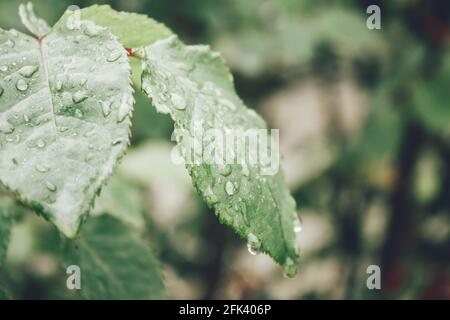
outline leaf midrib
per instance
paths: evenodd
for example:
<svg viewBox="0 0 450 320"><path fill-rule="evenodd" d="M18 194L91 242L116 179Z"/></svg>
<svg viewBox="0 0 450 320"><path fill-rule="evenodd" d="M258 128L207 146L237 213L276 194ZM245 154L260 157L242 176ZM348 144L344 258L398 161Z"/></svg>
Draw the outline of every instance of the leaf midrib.
<svg viewBox="0 0 450 320"><path fill-rule="evenodd" d="M53 100L53 95L51 89L49 77L48 67L46 62L48 57L47 52L44 48L44 42L47 36L51 34L53 32L53 28L42 40L35 39L38 43L39 47L41 62L43 67L44 73L45 79L46 77L46 82L48 89L50 97L51 107L51 113L54 131L57 133L57 127L55 113L55 104Z"/></svg>

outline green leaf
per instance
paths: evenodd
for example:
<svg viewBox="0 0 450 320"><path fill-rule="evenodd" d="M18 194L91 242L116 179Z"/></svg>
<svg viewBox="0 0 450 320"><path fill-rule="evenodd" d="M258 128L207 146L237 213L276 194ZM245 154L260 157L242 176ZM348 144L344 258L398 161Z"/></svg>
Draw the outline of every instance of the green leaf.
<svg viewBox="0 0 450 320"><path fill-rule="evenodd" d="M133 102L132 89L129 78L130 72L126 51L109 31L89 21L78 21L74 13L67 12L41 41L13 30L9 31L0 30L0 80L0 181L19 196L23 202L31 206L50 220L67 236L71 237L75 235L83 219L89 211L96 193L111 173L118 159L122 157L129 143L130 117Z"/></svg>
<svg viewBox="0 0 450 320"><path fill-rule="evenodd" d="M81 10L81 17L84 19L93 21L100 26L107 27L118 39L126 48L136 48L149 45L160 39L164 39L171 35L172 31L163 24L156 21L146 15L133 13L115 11L108 5L94 5Z"/></svg>
<svg viewBox="0 0 450 320"><path fill-rule="evenodd" d="M256 250L267 253L283 266L287 274L292 275L296 273L296 264L299 254L293 225L298 222L295 203L283 181L283 176L280 169L273 175L264 174L262 165L258 163L254 164L248 161L224 165L217 164L213 161L188 163L191 157L187 154L192 145L200 145L205 150L210 146L210 142L197 134L211 129L244 131L254 129L266 129L266 124L254 111L246 108L235 92L231 74L219 54L213 52L206 46L185 46L174 36L144 48L142 52L143 57L142 68L142 86L159 112L170 114L175 123L175 136L184 158L188 162L187 167L196 188L210 206L214 208L220 220L224 223L231 226ZM228 150L219 146L218 151L226 154ZM247 150L247 155L256 150ZM201 156L205 156L206 151L202 150Z"/></svg>
<svg viewBox="0 0 450 320"><path fill-rule="evenodd" d="M76 265L80 267L81 275L81 294L88 299L161 299L165 297L163 283L159 265L151 251L143 241L136 236L133 231L114 218L107 215L91 218L76 241L67 241L65 251L64 260L65 266Z"/></svg>
<svg viewBox="0 0 450 320"><path fill-rule="evenodd" d="M122 176L115 173L109 180L107 185L103 189L100 196L96 201L95 206L92 211L92 215L109 214L141 231L145 227L145 223L143 215L144 209L143 200L141 195L141 191L137 185L132 183Z"/></svg>
<svg viewBox="0 0 450 320"><path fill-rule="evenodd" d="M30 2L25 5L19 5L19 14L22 22L27 28L31 33L37 36L41 36L45 35L51 31L51 29L46 22L42 19L36 16L33 9L33 4Z"/></svg>

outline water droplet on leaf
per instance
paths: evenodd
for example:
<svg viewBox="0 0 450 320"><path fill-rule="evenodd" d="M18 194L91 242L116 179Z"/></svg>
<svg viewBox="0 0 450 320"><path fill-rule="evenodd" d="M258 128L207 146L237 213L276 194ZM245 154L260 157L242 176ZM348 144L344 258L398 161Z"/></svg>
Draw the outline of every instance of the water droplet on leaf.
<svg viewBox="0 0 450 320"><path fill-rule="evenodd" d="M44 148L45 146L45 141L41 139L39 139L36 144L38 148Z"/></svg>
<svg viewBox="0 0 450 320"><path fill-rule="evenodd" d="M227 181L225 187L225 189L228 195L230 195L230 196L234 194L235 190L235 186L234 185L231 181Z"/></svg>
<svg viewBox="0 0 450 320"><path fill-rule="evenodd" d="M80 103L84 101L88 98L88 96L85 92L81 91L78 91L74 93L72 98L75 103Z"/></svg>
<svg viewBox="0 0 450 320"><path fill-rule="evenodd" d="M83 114L81 110L80 109L76 109L75 112L75 116L80 119L83 117Z"/></svg>
<svg viewBox="0 0 450 320"><path fill-rule="evenodd" d="M27 90L28 89L28 85L25 80L21 79L19 79L16 84L16 88L20 91L22 92Z"/></svg>
<svg viewBox="0 0 450 320"><path fill-rule="evenodd" d="M37 71L39 68L36 66L24 66L17 72L22 76L28 78L32 77Z"/></svg>
<svg viewBox="0 0 450 320"><path fill-rule="evenodd" d="M114 51L108 56L107 61L109 62L113 62L117 61L121 56L123 54L119 51Z"/></svg>
<svg viewBox="0 0 450 320"><path fill-rule="evenodd" d="M89 137L93 136L96 132L94 128L93 130L91 130L85 133L84 135L85 137Z"/></svg>
<svg viewBox="0 0 450 320"><path fill-rule="evenodd" d="M226 99L220 99L219 101L221 105L222 105L228 109L232 111L234 111L236 109L236 105L232 102Z"/></svg>
<svg viewBox="0 0 450 320"><path fill-rule="evenodd" d="M111 112L111 104L113 104L109 101L103 101L101 104L102 108L102 112L104 117L108 117Z"/></svg>
<svg viewBox="0 0 450 320"><path fill-rule="evenodd" d="M7 134L10 134L14 132L15 128L9 123L5 121L6 122L0 122L0 132Z"/></svg>
<svg viewBox="0 0 450 320"><path fill-rule="evenodd" d="M56 185L55 185L52 183L48 181L47 180L46 185L47 189L52 192L55 192L57 189Z"/></svg>
<svg viewBox="0 0 450 320"><path fill-rule="evenodd" d="M4 43L9 47L12 48L15 46L15 42L13 40L9 39Z"/></svg>
<svg viewBox="0 0 450 320"><path fill-rule="evenodd" d="M294 220L294 231L295 233L299 233L302 231L303 225L302 227L302 222L300 217L296 217Z"/></svg>
<svg viewBox="0 0 450 320"><path fill-rule="evenodd" d="M175 93L172 93L171 95L171 99L173 104L176 109L180 110L184 110L186 107L186 102L184 98L179 95Z"/></svg>
<svg viewBox="0 0 450 320"><path fill-rule="evenodd" d="M47 166L39 164L38 163L35 167L35 170L41 173L45 173L49 171L50 170Z"/></svg>
<svg viewBox="0 0 450 320"><path fill-rule="evenodd" d="M257 255L261 246L261 243L257 237L257 236L252 233L249 233L248 238L247 248L250 254L255 255Z"/></svg>
<svg viewBox="0 0 450 320"><path fill-rule="evenodd" d="M122 141L123 140L119 138L119 139L114 140L112 143L112 145L116 145L121 143Z"/></svg>
<svg viewBox="0 0 450 320"><path fill-rule="evenodd" d="M124 95L122 99L122 101L118 111L117 122L119 122L119 123L125 120L129 114L131 110L132 106L132 102L130 102L128 96Z"/></svg>
<svg viewBox="0 0 450 320"><path fill-rule="evenodd" d="M96 26L92 24L86 24L85 27L84 32L87 36L92 37L93 37L99 34L99 32L98 28L94 27Z"/></svg>
<svg viewBox="0 0 450 320"><path fill-rule="evenodd" d="M219 165L218 168L220 174L224 176L226 176L230 175L232 171L232 167L229 165Z"/></svg>
<svg viewBox="0 0 450 320"><path fill-rule="evenodd" d="M294 261L289 257L288 257L283 265L284 277L289 278L294 278L297 273L297 267Z"/></svg>

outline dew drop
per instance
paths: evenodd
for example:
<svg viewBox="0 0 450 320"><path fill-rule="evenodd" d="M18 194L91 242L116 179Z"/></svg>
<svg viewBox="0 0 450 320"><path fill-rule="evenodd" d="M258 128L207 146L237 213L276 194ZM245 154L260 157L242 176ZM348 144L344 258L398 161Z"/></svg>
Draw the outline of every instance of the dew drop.
<svg viewBox="0 0 450 320"><path fill-rule="evenodd" d="M67 18L66 25L67 29L70 30L79 29L79 25L80 23L75 16L76 15L72 15Z"/></svg>
<svg viewBox="0 0 450 320"><path fill-rule="evenodd" d="M208 186L205 192L205 195L207 202L211 204L211 205L217 203L219 200L217 196L214 193L211 187L212 186Z"/></svg>
<svg viewBox="0 0 450 320"><path fill-rule="evenodd" d="M41 173L45 173L49 171L50 170L49 167L48 167L44 165L38 164L35 166L35 170Z"/></svg>
<svg viewBox="0 0 450 320"><path fill-rule="evenodd" d="M119 138L115 140L112 142L112 145L116 145L121 143L122 141L123 140Z"/></svg>
<svg viewBox="0 0 450 320"><path fill-rule="evenodd" d="M0 66L0 71L5 72L9 71L8 70L8 66L7 65L4 65Z"/></svg>
<svg viewBox="0 0 450 320"><path fill-rule="evenodd" d="M131 105L130 103L125 96L124 97L118 111L117 122L119 122L119 123L125 120L129 114L131 110Z"/></svg>
<svg viewBox="0 0 450 320"><path fill-rule="evenodd" d="M221 105L222 105L228 109L232 111L236 110L236 105L232 102L226 99L220 99L219 101Z"/></svg>
<svg viewBox="0 0 450 320"><path fill-rule="evenodd" d="M47 180L46 185L47 189L52 192L55 192L57 189L56 185L55 185L52 183L48 181Z"/></svg>
<svg viewBox="0 0 450 320"><path fill-rule="evenodd" d="M180 110L184 110L186 107L186 102L184 98L179 95L175 93L172 93L171 95L171 99L173 104L176 109Z"/></svg>
<svg viewBox="0 0 450 320"><path fill-rule="evenodd" d="M80 109L76 109L75 112L75 116L80 119L83 117L83 114L81 110Z"/></svg>
<svg viewBox="0 0 450 320"><path fill-rule="evenodd" d="M295 233L299 233L301 232L303 227L301 218L300 217L296 217L294 220L293 225L294 223L294 231Z"/></svg>
<svg viewBox="0 0 450 320"><path fill-rule="evenodd" d="M109 101L104 101L101 103L103 116L106 117L104 118L108 117L111 112L111 104L113 104Z"/></svg>
<svg viewBox="0 0 450 320"><path fill-rule="evenodd" d="M36 66L25 66L20 69L19 69L18 73L22 76L28 78L32 77L38 70L39 68Z"/></svg>
<svg viewBox="0 0 450 320"><path fill-rule="evenodd" d="M297 267L294 261L289 257L287 257L283 266L283 276L287 278L294 278L297 273Z"/></svg>
<svg viewBox="0 0 450 320"><path fill-rule="evenodd" d="M79 81L80 86L84 86L87 82L87 78L81 78Z"/></svg>
<svg viewBox="0 0 450 320"><path fill-rule="evenodd" d="M88 98L88 96L85 92L81 91L78 91L74 93L72 97L74 102L76 103L80 103L84 101Z"/></svg>
<svg viewBox="0 0 450 320"><path fill-rule="evenodd" d="M219 173L224 176L229 176L232 172L232 167L229 165L219 165L218 168Z"/></svg>
<svg viewBox="0 0 450 320"><path fill-rule="evenodd" d="M235 186L234 185L231 181L227 181L225 187L225 189L228 195L230 195L230 196L234 194L235 190Z"/></svg>
<svg viewBox="0 0 450 320"><path fill-rule="evenodd" d="M15 46L15 42L12 40L10 39L5 42L5 43L8 47L13 48Z"/></svg>
<svg viewBox="0 0 450 320"><path fill-rule="evenodd" d="M113 62L117 61L121 56L123 54L119 51L114 51L111 53L110 54L107 59L108 62Z"/></svg>
<svg viewBox="0 0 450 320"><path fill-rule="evenodd" d="M99 34L99 30L92 24L86 24L85 27L84 32L87 36L92 37L93 37Z"/></svg>
<svg viewBox="0 0 450 320"><path fill-rule="evenodd" d="M38 148L44 148L45 146L45 141L41 139L39 139L36 144Z"/></svg>
<svg viewBox="0 0 450 320"><path fill-rule="evenodd" d="M24 122L28 123L30 119L29 119L28 115L24 114L23 116Z"/></svg>
<svg viewBox="0 0 450 320"><path fill-rule="evenodd" d="M27 90L28 89L28 85L25 80L21 79L19 79L16 84L16 88L20 91L22 92Z"/></svg>
<svg viewBox="0 0 450 320"><path fill-rule="evenodd" d="M260 252L259 251L261 244L258 238L253 233L249 233L248 237L247 248L250 254L255 255L256 255Z"/></svg>
<svg viewBox="0 0 450 320"><path fill-rule="evenodd" d="M59 74L56 76L55 83L55 87L57 91L61 91L63 88L64 83L66 80L66 76L63 74Z"/></svg>
<svg viewBox="0 0 450 320"><path fill-rule="evenodd" d="M15 128L9 123L5 121L6 122L0 122L0 132L7 134L10 134L14 132Z"/></svg>
<svg viewBox="0 0 450 320"><path fill-rule="evenodd" d="M60 80L56 80L55 87L57 91L61 91L63 87L63 82Z"/></svg>
<svg viewBox="0 0 450 320"><path fill-rule="evenodd" d="M93 130L91 130L85 133L84 135L85 137L89 137L93 136L96 132L94 128Z"/></svg>

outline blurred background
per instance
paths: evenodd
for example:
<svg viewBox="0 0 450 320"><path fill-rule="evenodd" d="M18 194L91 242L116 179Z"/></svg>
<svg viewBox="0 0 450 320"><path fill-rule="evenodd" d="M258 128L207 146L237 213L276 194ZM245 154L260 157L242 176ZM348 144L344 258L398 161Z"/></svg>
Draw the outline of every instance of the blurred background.
<svg viewBox="0 0 450 320"><path fill-rule="evenodd" d="M280 135L286 180L296 200L304 226L299 238L301 254L298 277L285 279L281 270L268 256L249 254L245 244L231 229L221 225L195 193L186 171L170 161L172 123L166 115L157 115L146 99L138 94L134 114L133 145L98 204L95 211L114 210L142 231L163 264L168 297L174 299L222 298L227 299L253 298L268 299L450 299L450 2L426 0L373 1L355 0L326 1L286 0L147 0L85 1L34 1L36 12L53 24L69 5L88 6L94 3L109 3L114 9L144 13L164 23L189 44L207 43L222 54L234 73L237 91L249 107L256 109ZM65 287L65 275L55 259L57 236L54 229L34 214L18 214L12 235L7 264L0 272L0 280L8 284L16 298L71 298ZM0 27L21 29L16 11L21 1L0 1ZM382 290L367 290L367 266L380 265L382 277ZM372 3L381 7L381 30L368 30L366 9ZM121 194L121 203L114 203Z"/></svg>

